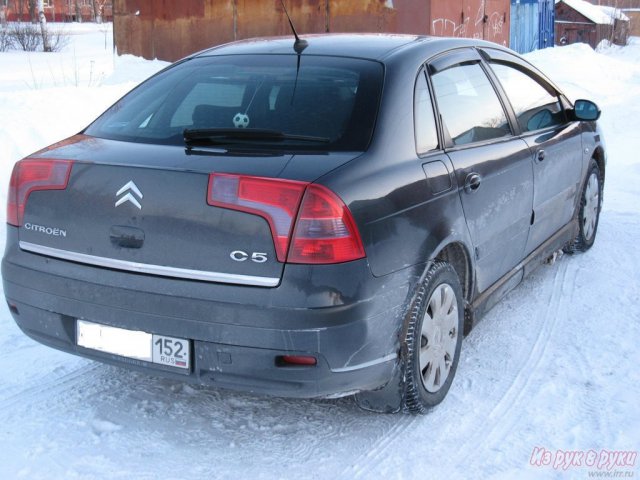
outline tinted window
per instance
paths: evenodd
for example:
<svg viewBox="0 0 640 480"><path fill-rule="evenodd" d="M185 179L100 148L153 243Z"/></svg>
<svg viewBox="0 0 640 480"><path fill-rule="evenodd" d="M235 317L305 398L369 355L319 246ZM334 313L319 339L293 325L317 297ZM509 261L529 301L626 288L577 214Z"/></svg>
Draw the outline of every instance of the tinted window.
<svg viewBox="0 0 640 480"><path fill-rule="evenodd" d="M555 92L551 93L541 84L528 75L517 69L501 64L492 64L491 66L503 87L513 107L521 129L525 132L565 123L564 113L559 100Z"/></svg>
<svg viewBox="0 0 640 480"><path fill-rule="evenodd" d="M437 148L438 143L436 126L431 98L424 72L421 72L417 80L415 88L414 107L416 146L418 153L424 153Z"/></svg>
<svg viewBox="0 0 640 480"><path fill-rule="evenodd" d="M455 66L433 75L433 83L438 106L444 122L455 145L462 145L474 142L483 141L507 136L511 133L505 112L488 78L479 64Z"/></svg>
<svg viewBox="0 0 640 480"><path fill-rule="evenodd" d="M365 150L372 135L382 85L383 69L380 63L365 60L301 55L299 67L297 55L239 55L199 57L175 66L150 79L118 102L86 130L86 134L104 138L137 142L182 145L184 129L222 129L251 128L275 130L284 134L321 138L322 142L297 139L234 138L230 145L254 146L311 150Z"/></svg>

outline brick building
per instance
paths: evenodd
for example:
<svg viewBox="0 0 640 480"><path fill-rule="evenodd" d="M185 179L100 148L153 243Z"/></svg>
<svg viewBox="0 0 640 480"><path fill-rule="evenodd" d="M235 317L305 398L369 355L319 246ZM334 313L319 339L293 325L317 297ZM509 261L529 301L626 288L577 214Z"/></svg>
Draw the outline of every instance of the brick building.
<svg viewBox="0 0 640 480"><path fill-rule="evenodd" d="M111 21L113 17L112 12L112 5L111 1L98 0L43 0L44 11L47 21L60 22L83 21L95 21L97 16L101 14L103 21ZM6 21L29 21L37 19L38 11L38 0L0 0L0 7L4 7Z"/></svg>

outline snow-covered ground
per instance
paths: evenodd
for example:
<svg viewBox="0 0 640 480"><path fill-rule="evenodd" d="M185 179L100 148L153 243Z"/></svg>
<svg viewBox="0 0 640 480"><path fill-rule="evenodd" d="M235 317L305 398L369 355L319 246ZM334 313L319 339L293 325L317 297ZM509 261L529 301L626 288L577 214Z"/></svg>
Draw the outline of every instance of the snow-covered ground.
<svg viewBox="0 0 640 480"><path fill-rule="evenodd" d="M580 44L531 54L527 57L557 81L573 98L588 97L600 103L609 156L604 205L596 243L588 253L559 259L555 264L541 267L486 316L465 341L456 378L446 401L427 416L379 415L361 412L350 399L311 401L265 398L186 385L88 361L41 346L20 333L3 302L0 311L0 479L313 478L588 478L588 471L639 474L637 453L640 448L640 168L640 40L635 38L630 46L596 52ZM10 168L23 156L74 133L134 85L165 64L112 55L110 26L73 26L71 44L59 54L0 52L0 204L5 205ZM636 452L633 466L554 467L554 462L568 457L558 450L584 452L583 466L591 449L601 462L615 451ZM4 242L4 219L0 220L0 242Z"/></svg>

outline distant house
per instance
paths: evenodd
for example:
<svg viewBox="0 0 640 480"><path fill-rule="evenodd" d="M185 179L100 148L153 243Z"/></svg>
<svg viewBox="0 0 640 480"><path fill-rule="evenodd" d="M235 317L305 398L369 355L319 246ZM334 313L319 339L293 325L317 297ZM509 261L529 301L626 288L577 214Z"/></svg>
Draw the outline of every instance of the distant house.
<svg viewBox="0 0 640 480"><path fill-rule="evenodd" d="M609 40L618 45L626 45L629 33L629 18L619 9L607 6L594 5L584 0L555 0L555 38L556 44L561 45L576 43L588 43L593 49L603 40Z"/></svg>
<svg viewBox="0 0 640 480"><path fill-rule="evenodd" d="M640 36L640 7L631 7L622 9L622 12L630 18L630 27L629 34L635 36Z"/></svg>
<svg viewBox="0 0 640 480"><path fill-rule="evenodd" d="M640 0L589 0L591 4L600 5L604 5L618 8L620 10L630 19L629 30L629 35L636 36L640 36Z"/></svg>

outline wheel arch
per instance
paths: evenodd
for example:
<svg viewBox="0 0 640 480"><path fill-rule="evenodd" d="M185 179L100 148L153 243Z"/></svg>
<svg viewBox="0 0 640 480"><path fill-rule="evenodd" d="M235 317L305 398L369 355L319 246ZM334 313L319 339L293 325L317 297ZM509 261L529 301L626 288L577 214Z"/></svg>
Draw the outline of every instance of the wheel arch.
<svg viewBox="0 0 640 480"><path fill-rule="evenodd" d="M465 245L459 241L452 241L443 246L433 258L436 261L443 261L449 263L457 273L463 293L465 304L470 303L472 299L473 285L473 268L470 255Z"/></svg>
<svg viewBox="0 0 640 480"><path fill-rule="evenodd" d="M600 173L601 188L605 187L604 186L605 174L605 153L603 147L599 144L595 149L592 157L595 161L598 166Z"/></svg>

